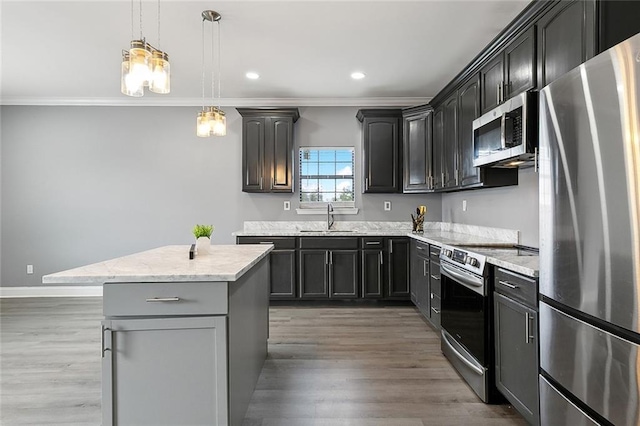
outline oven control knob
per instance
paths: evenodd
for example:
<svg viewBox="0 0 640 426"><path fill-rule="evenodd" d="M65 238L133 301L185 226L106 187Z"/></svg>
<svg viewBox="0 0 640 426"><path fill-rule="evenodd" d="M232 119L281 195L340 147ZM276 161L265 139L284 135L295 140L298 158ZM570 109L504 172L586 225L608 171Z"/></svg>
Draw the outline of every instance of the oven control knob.
<svg viewBox="0 0 640 426"><path fill-rule="evenodd" d="M452 256L452 251L448 249L445 249L444 252L445 257L451 258Z"/></svg>
<svg viewBox="0 0 640 426"><path fill-rule="evenodd" d="M467 263L474 267L478 267L479 266L479 262L476 258L470 257L467 259Z"/></svg>

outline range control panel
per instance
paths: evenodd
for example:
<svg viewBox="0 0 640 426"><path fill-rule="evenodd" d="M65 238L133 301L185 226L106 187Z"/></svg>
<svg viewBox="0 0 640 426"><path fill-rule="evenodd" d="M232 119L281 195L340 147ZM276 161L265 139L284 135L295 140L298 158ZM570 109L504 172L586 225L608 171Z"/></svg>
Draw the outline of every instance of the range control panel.
<svg viewBox="0 0 640 426"><path fill-rule="evenodd" d="M483 274L486 261L486 257L458 247L447 246L443 245L441 249L440 256L441 259L458 265L466 269L475 272L473 273Z"/></svg>

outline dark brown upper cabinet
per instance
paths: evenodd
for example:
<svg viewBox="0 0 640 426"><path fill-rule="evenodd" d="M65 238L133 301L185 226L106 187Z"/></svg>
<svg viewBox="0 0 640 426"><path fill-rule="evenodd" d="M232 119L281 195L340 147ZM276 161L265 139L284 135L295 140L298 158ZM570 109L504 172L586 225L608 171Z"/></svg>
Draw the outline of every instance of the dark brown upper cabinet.
<svg viewBox="0 0 640 426"><path fill-rule="evenodd" d="M395 193L400 192L400 184L402 165L400 160L401 156L401 131L402 109L363 109L358 111L356 117L362 124L363 184L363 193Z"/></svg>
<svg viewBox="0 0 640 426"><path fill-rule="evenodd" d="M433 115L432 141L433 181L433 190L439 190L443 189L444 181L444 169L443 165L444 147L444 111L442 105L434 110Z"/></svg>
<svg viewBox="0 0 640 426"><path fill-rule="evenodd" d="M514 40L483 67L480 72L481 89L481 114L488 112L503 102L518 94L535 87L536 78L535 59L535 28L531 27Z"/></svg>
<svg viewBox="0 0 640 426"><path fill-rule="evenodd" d="M299 119L299 112L297 108L272 108L268 109L246 108L237 108L238 112L242 117L242 192L279 193L290 193L294 191L294 123Z"/></svg>
<svg viewBox="0 0 640 426"><path fill-rule="evenodd" d="M422 193L432 191L434 186L432 160L432 126L433 111L430 106L426 105L403 110L403 193Z"/></svg>
<svg viewBox="0 0 640 426"><path fill-rule="evenodd" d="M473 166L474 152L472 123L480 114L480 82L478 77L471 79L458 90L458 142L459 160L458 172L459 176L458 181L460 187L478 184L481 182L480 175L480 169Z"/></svg>
<svg viewBox="0 0 640 426"><path fill-rule="evenodd" d="M458 187L459 183L458 168L458 96L456 91L451 96L444 101L443 106L443 160L442 162L443 176L442 180L444 189L450 189Z"/></svg>

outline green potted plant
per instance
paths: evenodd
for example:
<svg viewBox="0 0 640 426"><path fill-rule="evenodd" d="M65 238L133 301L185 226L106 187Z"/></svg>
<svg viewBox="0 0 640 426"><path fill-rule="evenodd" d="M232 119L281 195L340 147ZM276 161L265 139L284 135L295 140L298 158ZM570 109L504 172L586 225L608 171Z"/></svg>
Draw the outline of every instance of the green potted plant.
<svg viewBox="0 0 640 426"><path fill-rule="evenodd" d="M206 254L210 253L210 249L211 243L210 238L214 229L213 225L204 225L196 224L193 229L193 233L196 239L196 252L199 254Z"/></svg>

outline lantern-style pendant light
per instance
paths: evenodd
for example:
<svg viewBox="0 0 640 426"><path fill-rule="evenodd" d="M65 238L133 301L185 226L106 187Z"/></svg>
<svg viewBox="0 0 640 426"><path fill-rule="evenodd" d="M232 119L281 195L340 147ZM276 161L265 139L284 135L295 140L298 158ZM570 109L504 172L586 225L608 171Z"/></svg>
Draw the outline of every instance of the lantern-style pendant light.
<svg viewBox="0 0 640 426"><path fill-rule="evenodd" d="M153 46L147 42L142 33L142 0L139 0L139 15L140 39L133 39L133 0L131 0L132 40L130 43L130 50L122 50L121 79L121 92L126 95L136 97L140 97L144 95L144 86L148 87L151 92L162 94L170 93L170 67L168 54ZM158 46L160 41L160 1L158 0Z"/></svg>
<svg viewBox="0 0 640 426"><path fill-rule="evenodd" d="M226 136L226 117L224 112L220 107L220 93L221 79L220 66L221 62L220 33L220 25L221 15L217 12L210 10L202 11L202 109L197 116L197 122L196 133L198 137L221 136ZM211 79L211 91L212 105L216 104L216 94L215 85L216 83L215 74L213 70L216 56L214 53L214 38L213 23L217 23L217 39L218 49L217 59L218 71L217 82L218 86L217 93L218 99L217 106L205 106L205 21L212 22L211 37L211 60L212 64Z"/></svg>

